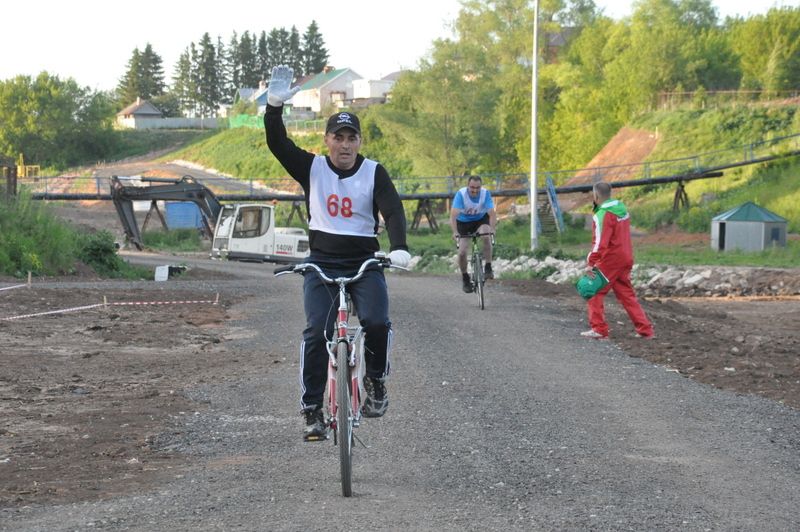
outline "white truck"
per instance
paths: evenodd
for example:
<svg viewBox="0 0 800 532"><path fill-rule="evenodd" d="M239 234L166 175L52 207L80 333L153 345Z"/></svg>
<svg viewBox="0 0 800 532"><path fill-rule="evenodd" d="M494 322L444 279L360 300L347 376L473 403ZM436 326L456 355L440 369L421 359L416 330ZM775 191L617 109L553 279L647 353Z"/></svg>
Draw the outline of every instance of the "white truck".
<svg viewBox="0 0 800 532"><path fill-rule="evenodd" d="M189 176L160 185L142 186L127 186L115 175L112 179L111 195L124 229L128 242L138 249L144 249L139 228L135 217L133 205L135 201L151 201L151 207L144 224L146 225L151 213L155 211L166 228L166 221L158 209L157 201L184 201L196 203L202 215L203 232L212 239L211 257L232 260L285 263L300 262L309 254L308 237L304 229L296 228L280 228L275 226L274 206L267 204L221 204L212 191Z"/></svg>

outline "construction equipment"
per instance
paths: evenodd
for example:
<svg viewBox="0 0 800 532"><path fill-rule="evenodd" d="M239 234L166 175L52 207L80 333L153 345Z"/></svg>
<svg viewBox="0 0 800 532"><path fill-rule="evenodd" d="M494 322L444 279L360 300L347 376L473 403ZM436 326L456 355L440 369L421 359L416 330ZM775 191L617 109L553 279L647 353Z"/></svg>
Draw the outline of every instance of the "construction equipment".
<svg viewBox="0 0 800 532"><path fill-rule="evenodd" d="M41 170L39 165L26 165L24 159L23 153L20 153L17 163L17 177L37 177L41 175Z"/></svg>
<svg viewBox="0 0 800 532"><path fill-rule="evenodd" d="M202 232L212 239L211 258L247 261L288 263L302 261L309 253L308 237L304 229L296 228L279 228L274 226L274 206L263 204L221 204L213 192L190 176L185 176L179 180L162 180L165 184L145 186L125 185L118 176L113 176L111 183L111 196L129 243L140 250L144 248L134 210L134 201L150 201L151 203L143 228L153 212L157 213L166 228L167 224L157 205L158 201L178 201L193 202L198 206L202 216Z"/></svg>

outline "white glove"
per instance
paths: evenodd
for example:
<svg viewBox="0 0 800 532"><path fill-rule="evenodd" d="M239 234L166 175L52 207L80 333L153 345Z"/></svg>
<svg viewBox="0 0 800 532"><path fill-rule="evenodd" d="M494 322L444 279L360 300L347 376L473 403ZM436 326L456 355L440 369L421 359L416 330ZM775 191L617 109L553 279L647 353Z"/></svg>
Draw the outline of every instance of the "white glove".
<svg viewBox="0 0 800 532"><path fill-rule="evenodd" d="M275 107L280 107L300 90L300 85L291 89L291 84L293 77L293 69L285 65L280 65L273 67L269 84L267 99L269 105Z"/></svg>
<svg viewBox="0 0 800 532"><path fill-rule="evenodd" d="M401 249L396 250L392 251L388 254L388 259L390 260L392 265L397 266L404 268L408 266L411 256L409 252Z"/></svg>

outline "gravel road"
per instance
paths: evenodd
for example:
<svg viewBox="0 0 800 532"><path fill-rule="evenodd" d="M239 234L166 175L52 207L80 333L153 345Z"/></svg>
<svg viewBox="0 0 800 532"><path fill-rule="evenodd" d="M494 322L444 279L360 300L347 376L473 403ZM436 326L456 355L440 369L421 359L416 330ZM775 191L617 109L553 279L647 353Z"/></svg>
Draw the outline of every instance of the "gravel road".
<svg viewBox="0 0 800 532"><path fill-rule="evenodd" d="M188 454L192 466L151 489L128 496L67 505L0 509L0 530L357 530L798 530L800 522L800 412L765 399L738 395L705 386L625 353L610 343L581 339L579 318L552 299L519 295L497 284L488 285L486 311L478 310L475 297L462 293L455 278L392 273L388 275L395 332L389 411L385 418L365 420L357 434L366 446L355 449L352 499L340 496L337 449L329 443L302 443L298 404L298 342L303 323L299 276L273 278L271 265L215 263L242 278L173 282L176 288L208 289L242 301L231 308L223 337L233 365L236 353L262 352L274 362L242 373L247 376L191 386L186 393L207 408L179 416L156 443L162 450ZM163 264L165 259L133 254L131 262ZM179 260L208 267L208 261Z"/></svg>

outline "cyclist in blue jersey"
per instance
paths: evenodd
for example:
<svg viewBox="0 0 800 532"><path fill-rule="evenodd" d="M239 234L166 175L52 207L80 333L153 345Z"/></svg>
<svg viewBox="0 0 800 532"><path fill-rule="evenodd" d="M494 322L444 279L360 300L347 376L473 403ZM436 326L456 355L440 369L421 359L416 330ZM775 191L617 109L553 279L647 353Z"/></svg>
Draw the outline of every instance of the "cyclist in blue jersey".
<svg viewBox="0 0 800 532"><path fill-rule="evenodd" d="M453 233L453 237L458 243L458 263L462 275L463 291L469 294L473 290L469 275L467 271L467 252L470 245L469 239L457 237L473 233L486 233L488 236L482 237L485 268L484 275L485 279L494 279L491 262L492 258L492 240L490 235L494 233L497 221L496 212L490 191L482 186L482 180L480 176L474 175L469 177L467 186L460 189L455 195L451 205L450 223Z"/></svg>

